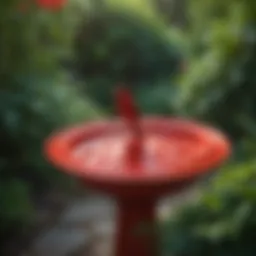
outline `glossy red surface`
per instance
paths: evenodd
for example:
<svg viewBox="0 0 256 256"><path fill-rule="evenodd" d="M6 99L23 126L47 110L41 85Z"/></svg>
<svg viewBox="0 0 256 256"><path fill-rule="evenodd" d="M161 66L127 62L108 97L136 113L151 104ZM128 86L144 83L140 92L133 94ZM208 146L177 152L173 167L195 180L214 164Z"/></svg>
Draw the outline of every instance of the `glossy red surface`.
<svg viewBox="0 0 256 256"><path fill-rule="evenodd" d="M56 133L47 140L45 147L47 158L54 164L68 173L78 177L86 184L115 196L118 203L117 227L115 251L115 256L157 256L158 243L153 228L156 223L155 206L158 198L167 193L176 193L185 188L200 176L217 166L227 158L230 153L230 145L227 139L219 132L206 126L185 120L164 118L147 118L130 122L134 116L130 115L127 123L117 120L88 123ZM136 234L137 230L145 226L152 230L143 234Z"/></svg>
<svg viewBox="0 0 256 256"><path fill-rule="evenodd" d="M116 91L116 107L119 113L119 115L125 119L130 123L134 122L135 123L138 121L139 117L139 112L137 107L134 101L130 92L127 88L120 86Z"/></svg>
<svg viewBox="0 0 256 256"><path fill-rule="evenodd" d="M176 193L188 186L200 176L222 163L230 153L230 145L227 139L219 132L207 126L184 120L167 118L149 118L140 119L138 112L130 93L125 87L119 87L116 97L117 108L122 120L105 121L85 124L78 127L70 128L55 134L47 140L45 147L47 158L56 165L70 174L78 177L88 185L114 195L117 199L118 205L118 214L115 256L157 256L157 240L153 228L156 222L155 207L158 198L168 192ZM144 226L152 230L143 234L135 233Z"/></svg>
<svg viewBox="0 0 256 256"><path fill-rule="evenodd" d="M46 144L46 149L47 157L56 165L62 168L67 172L73 175L81 177L85 179L114 183L155 183L167 180L178 181L176 180L190 179L203 174L209 170L217 166L228 157L230 150L230 145L226 138L219 132L211 128L191 122L177 119L157 118L147 118L141 121L141 128L143 132L141 156L135 161L130 161L127 155L130 138L130 133L122 123L118 121L109 121L96 123L86 124L57 133L50 138Z"/></svg>

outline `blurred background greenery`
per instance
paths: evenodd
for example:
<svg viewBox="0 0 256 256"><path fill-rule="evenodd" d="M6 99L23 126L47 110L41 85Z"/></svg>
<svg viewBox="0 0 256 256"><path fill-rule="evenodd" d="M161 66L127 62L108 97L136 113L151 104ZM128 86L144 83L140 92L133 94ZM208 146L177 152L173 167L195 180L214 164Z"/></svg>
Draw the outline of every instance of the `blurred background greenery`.
<svg viewBox="0 0 256 256"><path fill-rule="evenodd" d="M150 113L189 116L206 121L220 128L229 134L234 146L234 155L230 162L202 188L202 198L197 202L187 206L178 213L176 217L163 224L162 254L179 256L192 255L241 255L245 256L255 255L256 247L254 240L256 228L256 165L254 158L256 151L256 91L255 87L256 76L256 2L252 0L109 0L69 0L57 10L40 6L36 0L21 8L18 0L3 0L0 4L0 137L0 234L1 238L27 226L32 221L37 200L52 188L67 189L67 179L56 172L45 162L41 150L43 139L54 129L76 122L100 118L105 115L113 114L112 91L117 83L124 82L132 88L143 112Z"/></svg>

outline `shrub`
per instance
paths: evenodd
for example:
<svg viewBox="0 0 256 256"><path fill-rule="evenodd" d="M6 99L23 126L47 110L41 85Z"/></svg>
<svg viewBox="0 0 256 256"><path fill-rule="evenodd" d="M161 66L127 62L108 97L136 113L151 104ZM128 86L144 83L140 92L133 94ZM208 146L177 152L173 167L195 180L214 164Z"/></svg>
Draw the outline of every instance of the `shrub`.
<svg viewBox="0 0 256 256"><path fill-rule="evenodd" d="M54 13L50 10L40 9L33 5L21 10L18 6L18 1L1 1L0 8L0 41L0 79L1 83L0 106L0 142L1 146L0 153L0 236L14 228L18 228L32 219L33 199L43 191L56 184L60 177L45 161L42 154L42 143L46 136L54 129L71 122L89 118L95 118L98 113L87 100L85 96L81 98L77 89L70 86L70 80L61 70L60 61L70 55L69 45L72 38L72 33L68 31L75 26L75 21L70 16L70 10L64 9ZM66 19L74 22L67 26Z"/></svg>
<svg viewBox="0 0 256 256"><path fill-rule="evenodd" d="M255 17L254 13L255 7L255 2L243 2L234 0L225 2L219 1L199 1L195 2L191 1L191 14L192 54L189 63L189 67L186 75L181 78L180 97L177 97L177 104L182 111L190 115L205 119L216 124L226 130L229 134L238 139L242 137L251 135L255 136L254 128L255 126L254 118L255 114L255 92L254 83L256 78L254 70L255 64L255 55L256 43L255 36L256 28L254 25Z"/></svg>
<svg viewBox="0 0 256 256"><path fill-rule="evenodd" d="M243 255L250 256L255 254L255 248L254 235L256 228L255 216L256 210L255 183L256 185L255 174L255 168L256 166L254 161L249 161L244 164L236 164L221 170L223 173L215 177L210 186L209 186L202 191L203 194L199 201L185 207L177 214L177 218L165 224L163 235L163 255L169 255L172 253L177 256L190 255Z"/></svg>
<svg viewBox="0 0 256 256"><path fill-rule="evenodd" d="M191 255L241 255L250 256L255 254L256 247L253 239L256 228L255 221L256 200L255 177L255 124L255 74L253 70L255 66L255 51L256 47L255 32L255 1L209 1L190 1L191 51L187 74L181 78L180 89L176 104L181 113L191 115L211 122L225 130L233 140L235 151L234 158L235 162L224 168L202 191L202 198L197 202L182 209L176 218L169 222L165 230L163 239L164 255L174 254L178 256Z"/></svg>
<svg viewBox="0 0 256 256"><path fill-rule="evenodd" d="M151 89L159 91L161 89L166 91L167 81L171 85L169 81L175 73L179 70L181 59L180 50L175 43L174 35L170 33L160 19L149 7L145 1L132 2L123 1L119 5L115 3L104 5L96 11L92 12L91 16L84 21L76 44L77 67L86 82L86 91L93 96L103 105L107 107L111 107L111 95L113 87L120 82L128 84L136 91L143 87L143 96L147 98L149 102L153 100L152 96L148 94ZM169 106L168 100L164 101L158 99L157 106L155 105L150 108L151 112L156 106L160 111L170 107ZM144 104L144 108L148 109L148 104Z"/></svg>

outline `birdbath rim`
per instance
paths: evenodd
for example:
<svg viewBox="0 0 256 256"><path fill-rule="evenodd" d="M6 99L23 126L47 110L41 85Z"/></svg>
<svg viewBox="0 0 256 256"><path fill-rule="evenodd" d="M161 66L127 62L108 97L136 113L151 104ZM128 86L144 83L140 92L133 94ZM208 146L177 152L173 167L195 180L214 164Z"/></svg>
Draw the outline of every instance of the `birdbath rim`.
<svg viewBox="0 0 256 256"><path fill-rule="evenodd" d="M172 166L166 166L166 170L153 170L154 175L125 175L121 173L120 175L114 175L104 172L104 168L100 167L90 169L82 164L82 159L76 160L72 156L72 150L85 138L85 143L91 139L91 136L97 138L97 136L103 138L110 133L114 134L122 130L123 123L121 118L115 118L90 122L85 123L69 128L64 129L54 133L45 143L45 150L47 157L55 166L59 167L67 173L82 179L95 182L99 181L107 184L118 185L152 185L163 182L176 182L194 179L202 175L219 166L231 154L231 146L228 139L219 131L201 122L197 122L179 117L170 118L162 116L143 116L140 121L142 129L154 133L158 134L162 134L168 141L168 136L173 138L168 142L180 143L175 138L176 135L172 136L172 130L175 126L177 131L182 130L186 132L190 132L195 135L200 135L205 144L202 146L204 151L202 156L192 161L193 164L188 164L175 171L171 172ZM186 156L186 154L180 156L180 163ZM98 136L97 129L99 130ZM101 164L105 167L104 163Z"/></svg>

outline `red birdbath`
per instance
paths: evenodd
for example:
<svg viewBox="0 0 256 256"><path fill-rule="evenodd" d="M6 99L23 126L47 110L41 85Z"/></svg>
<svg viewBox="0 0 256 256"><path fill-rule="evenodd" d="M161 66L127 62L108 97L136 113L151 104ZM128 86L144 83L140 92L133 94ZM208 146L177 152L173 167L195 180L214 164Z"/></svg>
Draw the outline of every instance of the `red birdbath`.
<svg viewBox="0 0 256 256"><path fill-rule="evenodd" d="M117 106L122 119L88 123L56 133L47 140L45 149L49 160L58 167L70 174L78 177L87 185L114 196L118 203L118 224L115 256L157 256L157 240L154 233L150 227L154 227L156 219L155 206L159 198L168 193L175 193L185 188L207 172L219 166L228 156L230 152L230 145L226 138L219 132L209 127L186 120L160 117L152 117L140 118L129 91L124 88L120 88L117 93Z"/></svg>

